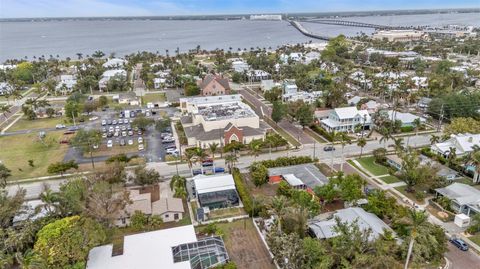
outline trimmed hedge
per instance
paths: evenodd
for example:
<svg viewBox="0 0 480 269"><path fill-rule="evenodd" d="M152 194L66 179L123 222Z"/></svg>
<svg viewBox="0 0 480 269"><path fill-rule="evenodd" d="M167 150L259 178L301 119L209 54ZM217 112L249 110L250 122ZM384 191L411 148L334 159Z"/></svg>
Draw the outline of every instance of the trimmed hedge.
<svg viewBox="0 0 480 269"><path fill-rule="evenodd" d="M238 168L234 168L232 172L232 174L235 184L238 193L242 201L245 210L248 214L252 214L253 208L253 203L252 198L245 185L243 181L243 178Z"/></svg>
<svg viewBox="0 0 480 269"><path fill-rule="evenodd" d="M401 127L400 129L402 133L410 132L414 131L414 127L412 126L403 126L405 127Z"/></svg>
<svg viewBox="0 0 480 269"><path fill-rule="evenodd" d="M330 142L332 142L332 138L330 134L322 128L317 125L311 125L310 127L312 130L320 135Z"/></svg>
<svg viewBox="0 0 480 269"><path fill-rule="evenodd" d="M315 161L309 156L293 156L289 157L280 157L274 160L266 160L258 162L256 163L258 163L266 167L266 168L270 168L286 166L296 165L308 163L311 163Z"/></svg>

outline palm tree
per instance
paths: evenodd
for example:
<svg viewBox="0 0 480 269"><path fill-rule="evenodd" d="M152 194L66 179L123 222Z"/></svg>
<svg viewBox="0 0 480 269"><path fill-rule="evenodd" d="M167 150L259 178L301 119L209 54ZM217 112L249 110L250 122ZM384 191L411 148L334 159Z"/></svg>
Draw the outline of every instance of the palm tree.
<svg viewBox="0 0 480 269"><path fill-rule="evenodd" d="M184 155L192 175L193 177L193 159L194 155L195 155L193 151L189 150L185 150Z"/></svg>
<svg viewBox="0 0 480 269"><path fill-rule="evenodd" d="M209 148L212 158L213 163L215 159L215 154L218 150L218 148L219 144L214 142L208 145L209 147Z"/></svg>
<svg viewBox="0 0 480 269"><path fill-rule="evenodd" d="M11 109L11 105L0 105L0 111L4 117L5 119L6 121L7 119L6 114L11 112L10 107Z"/></svg>
<svg viewBox="0 0 480 269"><path fill-rule="evenodd" d="M229 169L229 173L231 173L233 168L235 167L235 163L238 162L238 156L237 158L236 154L233 153L228 155L225 158L225 162L227 166Z"/></svg>
<svg viewBox="0 0 480 269"><path fill-rule="evenodd" d="M480 183L480 151L478 151L473 154L472 155L472 163L475 167L475 172L473 178L473 182L476 183Z"/></svg>
<svg viewBox="0 0 480 269"><path fill-rule="evenodd" d="M431 135L430 140L431 145L438 143L440 141L440 137L436 135Z"/></svg>
<svg viewBox="0 0 480 269"><path fill-rule="evenodd" d="M256 161L257 156L261 153L261 149L262 143L264 141L258 140L252 140L248 145L249 149L249 153L253 155L254 157L254 161Z"/></svg>
<svg viewBox="0 0 480 269"><path fill-rule="evenodd" d="M56 193L53 192L50 188L45 185L44 190L40 195L40 198L43 203L43 204L39 206L46 210L47 214L51 215L56 213L56 205L58 201L58 197Z"/></svg>
<svg viewBox="0 0 480 269"><path fill-rule="evenodd" d="M413 122L415 133L415 137L416 139L418 135L418 131L422 124L420 118L416 118ZM415 148L417 144L415 140Z"/></svg>
<svg viewBox="0 0 480 269"><path fill-rule="evenodd" d="M427 220L427 216L424 211L417 211L413 208L409 210L409 222L411 229L410 240L407 255L404 269L408 269L408 265L413 249L414 242L417 235L417 231L419 227L423 225Z"/></svg>
<svg viewBox="0 0 480 269"><path fill-rule="evenodd" d="M342 132L339 137L341 142L342 148L341 157L342 155L342 161L340 167L340 171L343 171L344 155L344 148L347 143L350 144L351 144L351 139L347 134Z"/></svg>
<svg viewBox="0 0 480 269"><path fill-rule="evenodd" d="M186 189L186 181L185 177L177 176L173 176L170 182L170 187L173 192L174 190L174 196L177 198L186 198L187 194Z"/></svg>
<svg viewBox="0 0 480 269"><path fill-rule="evenodd" d="M357 146L361 147L360 158L362 158L363 153L363 149L366 145L367 143L366 139L362 137L363 138L359 138L357 144Z"/></svg>
<svg viewBox="0 0 480 269"><path fill-rule="evenodd" d="M196 147L193 152L194 152L195 160L196 163L200 163L201 169L202 175L203 173L203 164L205 160L206 160L208 156L204 149L200 148L201 147Z"/></svg>
<svg viewBox="0 0 480 269"><path fill-rule="evenodd" d="M404 150L405 149L403 143L404 145L403 141L403 138L393 138L394 144L389 146L394 148L396 154L398 154Z"/></svg>
<svg viewBox="0 0 480 269"><path fill-rule="evenodd" d="M289 203L289 202L285 196L274 196L270 204L270 208L273 214L277 216L277 218L278 230L281 231L281 220L285 213L286 213L286 209Z"/></svg>
<svg viewBox="0 0 480 269"><path fill-rule="evenodd" d="M380 132L378 133L380 133L382 137L380 138L379 143L381 143L383 142L385 150L386 148L386 142L391 138L392 138L391 134L389 129L382 127L384 128L381 128Z"/></svg>

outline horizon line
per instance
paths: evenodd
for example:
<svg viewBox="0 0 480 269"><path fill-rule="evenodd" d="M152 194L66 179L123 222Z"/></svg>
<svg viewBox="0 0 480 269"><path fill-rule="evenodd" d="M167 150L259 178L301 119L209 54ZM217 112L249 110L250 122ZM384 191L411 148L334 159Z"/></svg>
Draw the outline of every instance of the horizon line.
<svg viewBox="0 0 480 269"><path fill-rule="evenodd" d="M48 19L99 19L106 18L104 19L137 18L152 18L193 17L226 16L234 16L257 15L287 15L316 14L325 14L357 13L380 12L417 12L434 13L444 11L470 11L468 13L475 13L480 12L480 7L460 7L458 8L450 8L430 9L426 8L416 9L387 9L369 10L329 11L318 12L306 11L282 12L262 12L240 13L215 13L203 14L179 15L181 14L173 15L143 15L137 16L133 15L111 16L85 16L63 17L0 17L0 21L11 20L25 20Z"/></svg>

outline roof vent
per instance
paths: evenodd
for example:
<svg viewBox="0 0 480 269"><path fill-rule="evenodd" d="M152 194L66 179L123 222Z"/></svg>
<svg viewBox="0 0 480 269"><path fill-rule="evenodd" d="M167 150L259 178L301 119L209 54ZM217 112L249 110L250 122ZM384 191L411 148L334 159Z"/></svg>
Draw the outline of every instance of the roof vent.
<svg viewBox="0 0 480 269"><path fill-rule="evenodd" d="M468 140L469 143L472 143L473 141L473 137L469 137Z"/></svg>

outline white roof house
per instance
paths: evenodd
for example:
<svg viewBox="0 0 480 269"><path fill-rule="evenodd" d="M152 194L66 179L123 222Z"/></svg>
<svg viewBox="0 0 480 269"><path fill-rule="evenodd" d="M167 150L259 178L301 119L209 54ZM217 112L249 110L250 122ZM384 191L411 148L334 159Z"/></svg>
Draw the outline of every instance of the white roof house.
<svg viewBox="0 0 480 269"><path fill-rule="evenodd" d="M437 143L432 145L431 148L432 151L443 155L449 155L451 147L456 149L455 153L457 156L461 156L473 151L473 148L475 145L480 146L480 134L459 134L457 135L451 135L451 138L443 142Z"/></svg>
<svg viewBox="0 0 480 269"><path fill-rule="evenodd" d="M415 85L419 88L423 88L428 87L428 79L427 77L423 77L415 76L411 78Z"/></svg>
<svg viewBox="0 0 480 269"><path fill-rule="evenodd" d="M272 81L274 80L268 79L266 80L261 80L261 90L265 92L270 90L274 87L280 87L281 85L282 84Z"/></svg>
<svg viewBox="0 0 480 269"><path fill-rule="evenodd" d="M311 104L320 97L322 97L323 93L322 91L304 92L306 91L300 91L292 93L287 93L282 95L282 98L284 102L294 102L300 100L305 101L303 102Z"/></svg>
<svg viewBox="0 0 480 269"><path fill-rule="evenodd" d="M204 261L213 260L219 263L205 265L210 266L220 265L229 260L222 239L215 237L197 240L193 225L189 225L179 227L125 236L124 239L123 254L112 256L113 244L93 248L89 254L86 268L89 269L153 269L163 268L167 269L190 269L198 265L199 251L201 247L198 241L202 241L203 249L202 255L209 255L218 259L204 259Z"/></svg>
<svg viewBox="0 0 480 269"><path fill-rule="evenodd" d="M13 88L9 83L5 82L0 82L0 95L4 95L8 93L11 93L13 90Z"/></svg>
<svg viewBox="0 0 480 269"><path fill-rule="evenodd" d="M461 183L454 183L446 187L434 190L438 193L436 194L446 197L450 199L452 203L451 204L453 209L459 213L463 213L469 216L472 211L476 213L480 213L480 190L468 185Z"/></svg>
<svg viewBox="0 0 480 269"><path fill-rule="evenodd" d="M302 180L298 178L293 174L287 174L282 177L287 181L290 186L294 187L298 187L303 186L305 185Z"/></svg>
<svg viewBox="0 0 480 269"><path fill-rule="evenodd" d="M369 127L372 122L371 117L367 110L359 110L355 107L344 107L342 108L336 108L332 110L328 118L321 120L322 127L328 131L343 131L341 132L350 131L354 131L355 125L363 125Z"/></svg>
<svg viewBox="0 0 480 269"><path fill-rule="evenodd" d="M371 230L372 232L369 238L371 241L379 237L377 236L383 235L385 230L393 231L392 229L379 218L374 214L367 212L363 209L358 207L350 207L352 208L341 209L336 211L332 218L323 220L314 219L309 222L309 229L317 238L322 239L326 239L335 237L339 234L335 231L336 223L335 218L339 218L341 222L346 222L350 224L357 221L357 224L361 230Z"/></svg>
<svg viewBox="0 0 480 269"><path fill-rule="evenodd" d="M351 106L356 106L363 98L359 96L355 96L351 98L346 102Z"/></svg>
<svg viewBox="0 0 480 269"><path fill-rule="evenodd" d="M99 81L99 88L102 89L106 87L108 81L113 77L118 75L119 76L127 77L127 73L125 70L121 69L114 69L112 70L107 70L102 74L102 78Z"/></svg>
<svg viewBox="0 0 480 269"><path fill-rule="evenodd" d="M128 61L121 59L117 58L114 58L110 59L102 65L105 68L112 68L123 67L127 62Z"/></svg>
<svg viewBox="0 0 480 269"><path fill-rule="evenodd" d="M237 72L242 73L250 69L250 67L247 63L240 59L240 60L233 61L231 64L234 71Z"/></svg>
<svg viewBox="0 0 480 269"><path fill-rule="evenodd" d="M389 120L390 118L391 120L393 116L393 120L399 120L402 122L402 126L411 126L415 125L413 123L416 119L420 119L421 124L426 122L426 119L422 117L409 113L405 113L397 111L394 113L393 109L388 111L387 112Z"/></svg>
<svg viewBox="0 0 480 269"><path fill-rule="evenodd" d="M216 175L207 176L205 175L198 175L193 178L197 194L201 194L215 192L227 190L235 190L235 184L232 175L228 174L218 174Z"/></svg>

